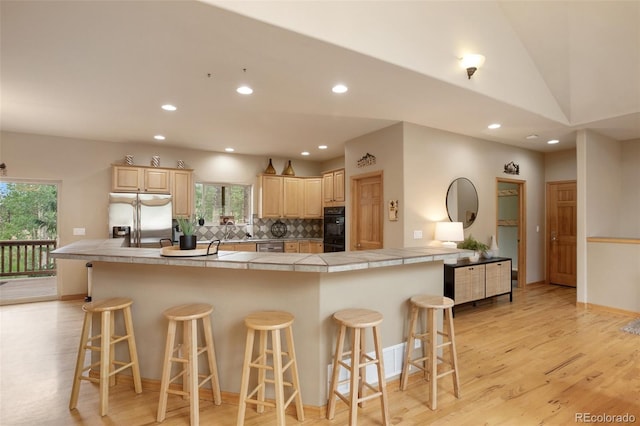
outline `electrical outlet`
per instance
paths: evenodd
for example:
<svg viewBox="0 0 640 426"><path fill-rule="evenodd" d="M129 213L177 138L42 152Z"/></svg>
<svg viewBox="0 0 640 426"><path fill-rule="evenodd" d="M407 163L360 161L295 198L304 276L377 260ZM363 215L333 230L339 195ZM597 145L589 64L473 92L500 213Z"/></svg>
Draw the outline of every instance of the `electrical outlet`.
<svg viewBox="0 0 640 426"><path fill-rule="evenodd" d="M416 239L421 239L423 238L423 234L421 230L414 230L413 233L413 238Z"/></svg>
<svg viewBox="0 0 640 426"><path fill-rule="evenodd" d="M417 339L414 339L414 349L418 349L421 348L421 342L422 344L421 340Z"/></svg>

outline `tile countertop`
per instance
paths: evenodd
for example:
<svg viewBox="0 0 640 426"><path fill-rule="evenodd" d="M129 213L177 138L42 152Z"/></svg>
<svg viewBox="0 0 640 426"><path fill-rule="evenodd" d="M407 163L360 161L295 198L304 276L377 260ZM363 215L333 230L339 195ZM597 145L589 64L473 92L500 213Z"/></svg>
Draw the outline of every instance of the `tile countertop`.
<svg viewBox="0 0 640 426"><path fill-rule="evenodd" d="M160 255L160 248L143 248L121 247L122 239L105 239L103 240L81 240L59 248L52 252L52 257L59 259L70 259L105 262L150 264L218 268L313 272L341 272L406 264L432 262L447 259L465 257L468 253L464 250L435 247L415 247L400 249L385 249L314 254L219 251L217 255L179 257L173 256L167 257Z"/></svg>

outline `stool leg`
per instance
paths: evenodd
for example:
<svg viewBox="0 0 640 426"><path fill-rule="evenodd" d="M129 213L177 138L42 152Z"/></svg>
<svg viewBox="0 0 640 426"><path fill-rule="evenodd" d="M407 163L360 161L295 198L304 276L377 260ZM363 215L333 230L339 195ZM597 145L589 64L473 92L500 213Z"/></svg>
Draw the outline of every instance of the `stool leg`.
<svg viewBox="0 0 640 426"><path fill-rule="evenodd" d="M84 367L84 363L86 355L86 347L88 340L92 319L92 313L88 312L85 312L84 320L81 335L73 381L72 389L69 406L69 410L76 409L79 392L80 382L81 382L80 378Z"/></svg>
<svg viewBox="0 0 640 426"><path fill-rule="evenodd" d="M111 359L111 311L103 311L101 315L101 324L100 365L99 390L100 410L100 416L106 416L108 409L108 400L109 378L110 369L112 368Z"/></svg>
<svg viewBox="0 0 640 426"><path fill-rule="evenodd" d="M414 343L415 330L418 317L418 307L412 304L411 309L408 336L406 344L404 361L402 374L401 377L400 389L405 391L408 382L408 378Z"/></svg>
<svg viewBox="0 0 640 426"><path fill-rule="evenodd" d="M267 352L268 338L267 331L263 330L258 331L259 341L259 345L258 364L263 367L258 368L258 389L257 400L261 402L265 402L266 378ZM264 404L257 404L256 411L261 414L264 412Z"/></svg>
<svg viewBox="0 0 640 426"><path fill-rule="evenodd" d="M280 426L286 426L284 407L284 387L283 380L282 357L282 351L280 330L272 330L271 334L273 357L273 368L275 393L276 423Z"/></svg>
<svg viewBox="0 0 640 426"><path fill-rule="evenodd" d="M437 406L437 353L436 310L431 308L427 308L428 348L429 353L428 368L428 375L430 380L429 385L429 405L432 410L435 410Z"/></svg>
<svg viewBox="0 0 640 426"><path fill-rule="evenodd" d="M336 395L338 384L339 374L341 366L341 362L343 355L344 342L345 336L346 326L341 325L339 331L334 358L332 376L327 411L327 419L332 420L335 414L335 409Z"/></svg>
<svg viewBox="0 0 640 426"><path fill-rule="evenodd" d="M350 376L350 393L349 422L350 426L357 426L357 420L358 398L360 395L360 388L359 384L360 380L360 357L361 343L360 345L361 330L357 327L352 330L352 342Z"/></svg>
<svg viewBox="0 0 640 426"><path fill-rule="evenodd" d="M215 349L211 324L209 317L203 317L203 323L205 342L207 349L207 356L210 374L211 374L211 385L214 402L216 406L221 404L221 394L220 390L219 379Z"/></svg>
<svg viewBox="0 0 640 426"><path fill-rule="evenodd" d="M158 406L157 421L161 422L165 419L167 404L168 391L171 369L171 360L174 349L176 329L176 322L170 319L168 327L164 358L162 375L161 380L160 397Z"/></svg>
<svg viewBox="0 0 640 426"><path fill-rule="evenodd" d="M255 331L252 329L248 329L247 334L244 357L239 402L237 425L243 425L244 421L246 406L247 406L246 401L248 390L250 374L250 363L252 362L252 358L254 339Z"/></svg>
<svg viewBox="0 0 640 426"><path fill-rule="evenodd" d="M191 376L188 362L190 349L192 344L191 339L191 332L189 326L189 321L182 321L183 334L183 338L182 351L181 357L185 359L187 362L182 364L183 375L182 384L184 394L183 396L183 400L189 399L189 393Z"/></svg>
<svg viewBox="0 0 640 426"><path fill-rule="evenodd" d="M131 310L130 306L124 309L125 331L128 337L128 343L129 353L132 370L132 376L133 376L135 392L139 394L142 392L141 379L139 367L139 363L137 353L137 348L136 346L133 325Z"/></svg>
<svg viewBox="0 0 640 426"><path fill-rule="evenodd" d="M450 354L451 364L453 371L453 375L454 393L457 399L460 397L460 393L459 388L460 388L458 372L457 357L457 353L456 349L453 322L453 315L452 308L447 308L444 312L444 316L446 317L444 321L447 326L447 333L449 337L450 343Z"/></svg>
<svg viewBox="0 0 640 426"><path fill-rule="evenodd" d="M115 334L115 323L116 311L112 311L114 312L110 312L110 318L109 337L108 341L110 346L109 354L109 374L108 378L110 387L115 386L116 382L116 377L113 373L115 369L115 344L111 342L113 342Z"/></svg>
<svg viewBox="0 0 640 426"><path fill-rule="evenodd" d="M364 384L366 381L366 365L367 359L365 358L366 350L366 329L360 329L359 358L359 364L360 366L358 376L358 392L359 406L364 408L365 402L361 400L364 396Z"/></svg>
<svg viewBox="0 0 640 426"><path fill-rule="evenodd" d="M381 395L381 404L383 425L390 425L390 420L388 408L388 402L386 388L386 383L384 369L384 361L378 326L373 326L373 333L374 343L377 361L378 382Z"/></svg>
<svg viewBox="0 0 640 426"><path fill-rule="evenodd" d="M289 354L289 356L292 361L291 369L292 379L293 388L296 393L295 399L297 419L300 421L304 421L304 417L303 404L301 396L299 378L297 366L297 360L294 345L293 334L292 327L288 327L286 331L287 346Z"/></svg>
<svg viewBox="0 0 640 426"><path fill-rule="evenodd" d="M196 318L188 321L185 321L189 329L190 343L188 354L189 384L190 410L190 422L191 426L199 426L199 397L198 358L197 354L198 350L197 321Z"/></svg>

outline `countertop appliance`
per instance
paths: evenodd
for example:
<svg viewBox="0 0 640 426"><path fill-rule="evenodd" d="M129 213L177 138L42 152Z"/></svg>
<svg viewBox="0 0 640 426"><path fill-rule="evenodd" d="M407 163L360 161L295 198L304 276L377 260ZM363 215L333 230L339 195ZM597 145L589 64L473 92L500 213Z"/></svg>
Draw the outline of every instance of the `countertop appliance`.
<svg viewBox="0 0 640 426"><path fill-rule="evenodd" d="M256 250L259 252L278 252L276 253L284 252L284 242L280 241L278 242L257 242L256 245Z"/></svg>
<svg viewBox="0 0 640 426"><path fill-rule="evenodd" d="M117 193L109 193L109 228L112 238L128 238L132 247L160 247L159 242L162 238L172 238L172 195L163 194ZM129 237L125 236L128 230Z"/></svg>
<svg viewBox="0 0 640 426"><path fill-rule="evenodd" d="M338 206L336 207L324 207L324 236L323 240L324 244L324 252L338 252L345 251L345 206Z"/></svg>

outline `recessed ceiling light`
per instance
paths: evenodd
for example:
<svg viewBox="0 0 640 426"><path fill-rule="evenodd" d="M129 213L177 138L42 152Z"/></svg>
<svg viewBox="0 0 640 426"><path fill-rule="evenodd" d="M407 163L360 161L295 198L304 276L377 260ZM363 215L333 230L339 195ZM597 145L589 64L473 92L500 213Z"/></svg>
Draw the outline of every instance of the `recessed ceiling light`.
<svg viewBox="0 0 640 426"><path fill-rule="evenodd" d="M244 85L242 86L241 86L236 89L237 93L245 95L249 95L253 93L253 89L251 87Z"/></svg>
<svg viewBox="0 0 640 426"><path fill-rule="evenodd" d="M300 155L304 156L308 156L311 154L307 151L304 151L300 153L302 154Z"/></svg>
<svg viewBox="0 0 640 426"><path fill-rule="evenodd" d="M488 126L489 129L497 129L501 127L501 124L497 123L493 123Z"/></svg>
<svg viewBox="0 0 640 426"><path fill-rule="evenodd" d="M334 86L333 85L332 92L339 94L345 93L348 91L348 87L342 84L338 84Z"/></svg>
<svg viewBox="0 0 640 426"><path fill-rule="evenodd" d="M225 148L225 151L228 152L233 152L235 151L234 148L230 147Z"/></svg>
<svg viewBox="0 0 640 426"><path fill-rule="evenodd" d="M165 136L161 135L156 135L155 134L154 139L157 140L161 141L166 139Z"/></svg>
<svg viewBox="0 0 640 426"><path fill-rule="evenodd" d="M173 105L169 104L163 104L161 108L166 111L176 111L177 109L177 107Z"/></svg>
<svg viewBox="0 0 640 426"><path fill-rule="evenodd" d="M539 136L536 134L529 134L531 135L527 135L526 138L528 140L533 140L538 138Z"/></svg>
<svg viewBox="0 0 640 426"><path fill-rule="evenodd" d="M550 140L546 143L551 144L555 144L559 143L559 140L555 139L551 140Z"/></svg>
<svg viewBox="0 0 640 426"><path fill-rule="evenodd" d="M323 150L327 149L329 147L326 145L320 145L319 144L318 149Z"/></svg>

